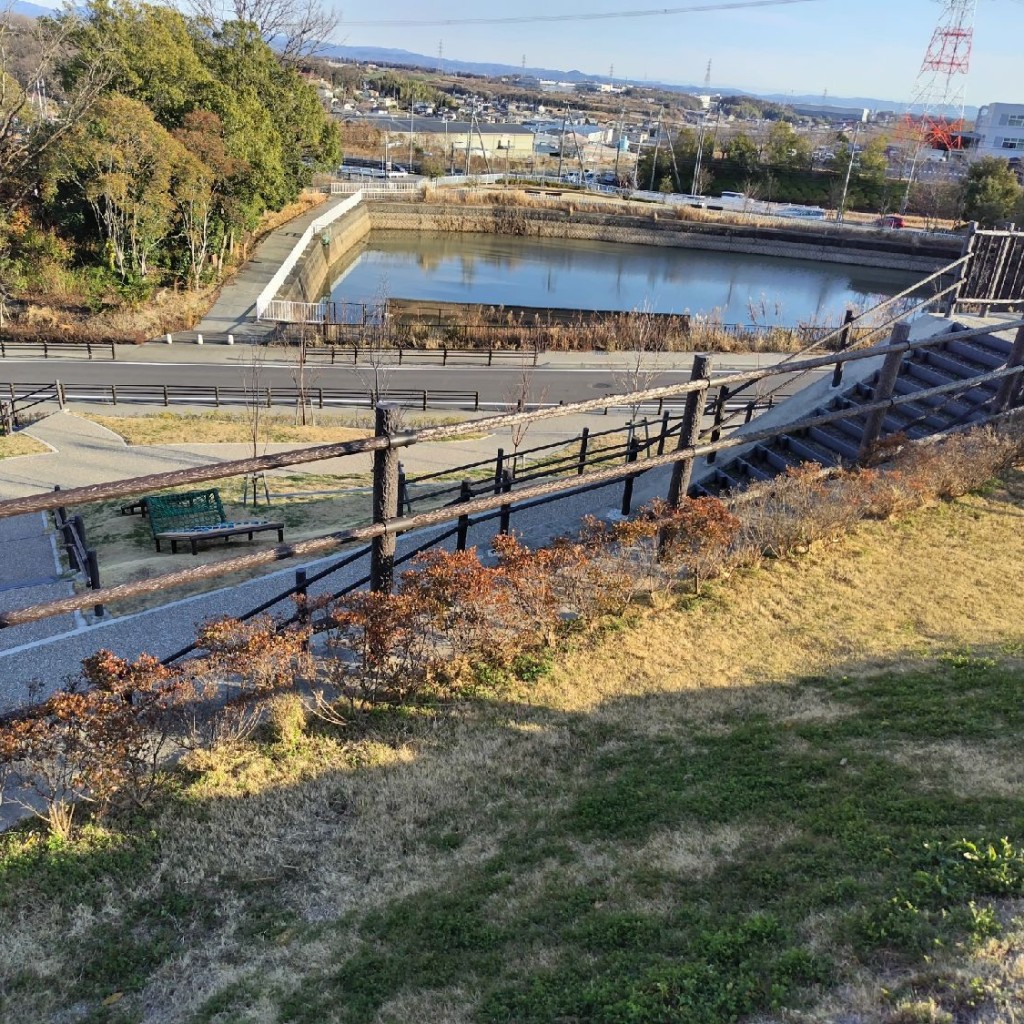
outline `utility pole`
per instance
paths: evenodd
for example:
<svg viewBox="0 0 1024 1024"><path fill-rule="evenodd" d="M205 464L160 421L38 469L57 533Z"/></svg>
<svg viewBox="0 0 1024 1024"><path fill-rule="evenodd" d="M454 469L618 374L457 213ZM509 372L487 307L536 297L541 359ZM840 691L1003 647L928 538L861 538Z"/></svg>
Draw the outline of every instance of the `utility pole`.
<svg viewBox="0 0 1024 1024"><path fill-rule="evenodd" d="M567 102L563 119L559 147L559 158L557 174L557 180L561 181L562 168L563 164L564 146L564 137L569 111L569 107Z"/></svg>
<svg viewBox="0 0 1024 1024"><path fill-rule="evenodd" d="M660 148L663 110L663 106L659 111L657 126L656 143L655 149L652 160L650 186L649 190L653 192L657 165L657 160Z"/></svg>
<svg viewBox="0 0 1024 1024"><path fill-rule="evenodd" d="M614 169L614 173L616 180L616 186L618 183L618 175L619 163L622 146L621 146L624 135L624 115L625 111L623 107L620 113L618 136L616 140L616 155Z"/></svg>
<svg viewBox="0 0 1024 1024"><path fill-rule="evenodd" d="M843 223L846 205L849 187L852 175L853 164L857 156L857 141L859 137L860 129L860 123L855 130L853 141L850 150L848 165L845 177L841 200L837 214L837 223Z"/></svg>

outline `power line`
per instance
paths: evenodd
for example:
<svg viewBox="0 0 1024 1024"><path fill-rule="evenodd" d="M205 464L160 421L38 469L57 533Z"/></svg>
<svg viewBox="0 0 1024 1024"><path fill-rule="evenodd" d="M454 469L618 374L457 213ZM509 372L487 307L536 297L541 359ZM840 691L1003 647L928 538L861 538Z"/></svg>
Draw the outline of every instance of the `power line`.
<svg viewBox="0 0 1024 1024"><path fill-rule="evenodd" d="M821 0L737 0L727 3L691 5L690 6L627 11L545 15L513 16L489 18L368 20L344 21L346 27L385 27L400 28L454 26L526 24L535 23L574 22L670 16L695 13L704 13L779 6L815 2Z"/></svg>

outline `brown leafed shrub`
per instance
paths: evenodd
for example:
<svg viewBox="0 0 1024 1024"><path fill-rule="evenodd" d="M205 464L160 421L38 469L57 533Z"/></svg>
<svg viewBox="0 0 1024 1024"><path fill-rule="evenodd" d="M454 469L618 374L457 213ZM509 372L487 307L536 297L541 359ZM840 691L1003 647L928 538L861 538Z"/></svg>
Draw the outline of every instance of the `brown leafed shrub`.
<svg viewBox="0 0 1024 1024"><path fill-rule="evenodd" d="M178 672L168 670L148 655L130 663L102 650L84 661L81 681L0 728L0 781L15 786L14 800L30 812L45 819L53 833L65 837L71 833L76 803L92 802L101 813L129 806L144 806L156 792L177 709L195 696L190 681Z"/></svg>

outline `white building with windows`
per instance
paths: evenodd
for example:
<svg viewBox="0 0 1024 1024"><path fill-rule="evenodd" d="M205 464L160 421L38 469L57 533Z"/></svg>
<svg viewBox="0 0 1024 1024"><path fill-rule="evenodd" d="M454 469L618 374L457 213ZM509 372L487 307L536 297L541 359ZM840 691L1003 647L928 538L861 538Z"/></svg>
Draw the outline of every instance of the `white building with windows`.
<svg viewBox="0 0 1024 1024"><path fill-rule="evenodd" d="M1024 157L1024 104L994 103L983 107L979 111L973 135L977 140L971 156L979 157L1003 157L1008 159L1016 157Z"/></svg>

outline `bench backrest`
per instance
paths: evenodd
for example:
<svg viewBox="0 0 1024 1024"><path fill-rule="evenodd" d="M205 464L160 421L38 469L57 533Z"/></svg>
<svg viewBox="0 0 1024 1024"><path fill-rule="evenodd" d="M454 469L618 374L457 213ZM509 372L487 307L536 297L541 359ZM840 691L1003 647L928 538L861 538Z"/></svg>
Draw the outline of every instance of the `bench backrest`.
<svg viewBox="0 0 1024 1024"><path fill-rule="evenodd" d="M177 531L217 525L225 522L226 518L218 488L147 497L147 506L151 531L154 537L163 532Z"/></svg>

